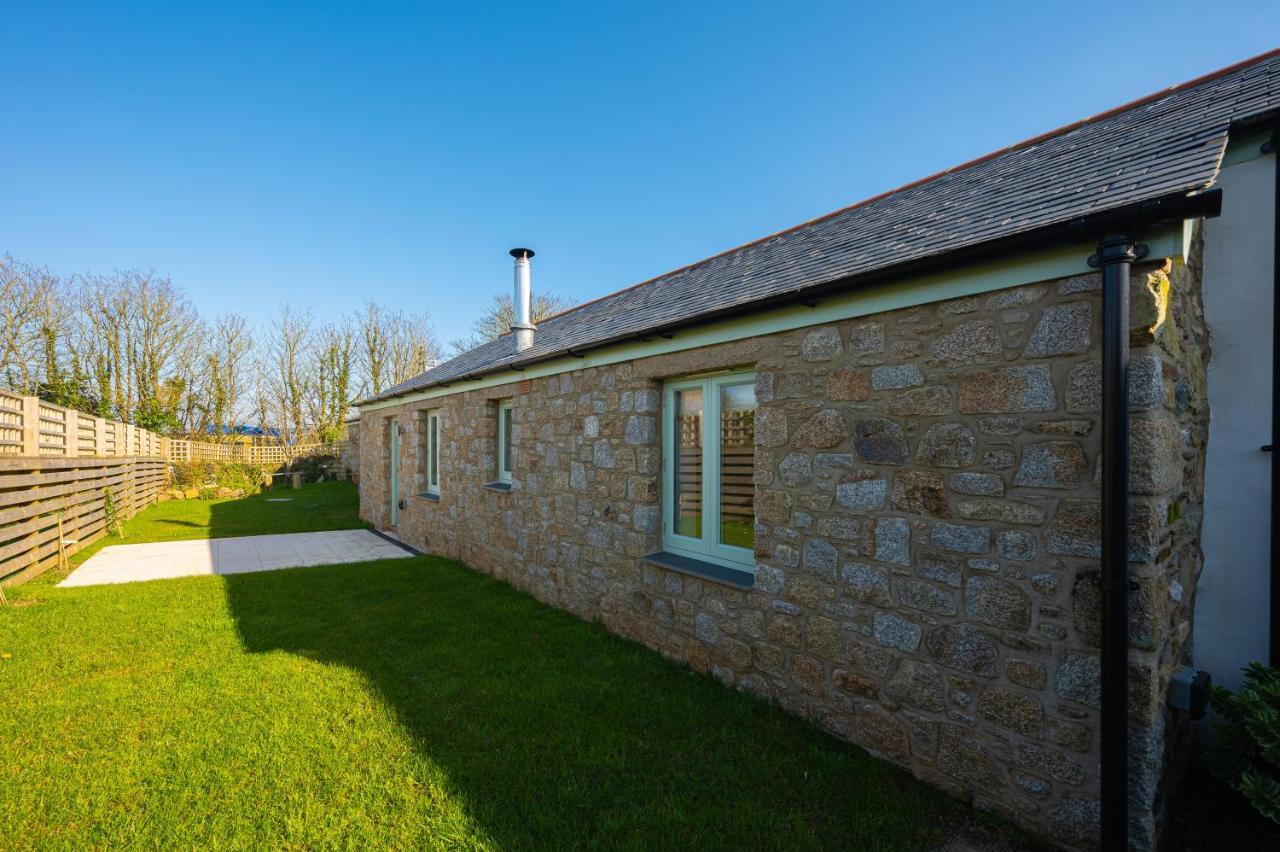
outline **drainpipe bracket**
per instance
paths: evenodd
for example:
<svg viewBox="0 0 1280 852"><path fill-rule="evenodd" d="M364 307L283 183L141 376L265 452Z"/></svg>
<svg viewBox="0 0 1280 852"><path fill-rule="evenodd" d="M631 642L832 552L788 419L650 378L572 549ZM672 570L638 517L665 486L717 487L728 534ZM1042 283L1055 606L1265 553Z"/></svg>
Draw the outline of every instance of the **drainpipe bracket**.
<svg viewBox="0 0 1280 852"><path fill-rule="evenodd" d="M1098 251L1088 257L1087 262L1091 268L1100 268L1106 265L1119 262L1133 262L1149 256L1150 250L1148 244L1131 242L1121 236L1104 238L1100 243Z"/></svg>

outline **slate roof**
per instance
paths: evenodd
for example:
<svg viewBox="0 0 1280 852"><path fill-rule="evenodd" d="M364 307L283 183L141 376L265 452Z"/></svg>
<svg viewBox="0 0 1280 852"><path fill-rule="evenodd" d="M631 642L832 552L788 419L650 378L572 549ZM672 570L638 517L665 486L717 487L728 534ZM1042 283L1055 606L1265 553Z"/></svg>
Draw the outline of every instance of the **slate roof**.
<svg viewBox="0 0 1280 852"><path fill-rule="evenodd" d="M994 153L858 204L579 306L539 323L533 347L516 356L509 335L482 345L363 402L371 402L552 357L741 308L827 283L953 252L1141 202L1199 191L1214 182L1232 125L1280 108L1280 49Z"/></svg>

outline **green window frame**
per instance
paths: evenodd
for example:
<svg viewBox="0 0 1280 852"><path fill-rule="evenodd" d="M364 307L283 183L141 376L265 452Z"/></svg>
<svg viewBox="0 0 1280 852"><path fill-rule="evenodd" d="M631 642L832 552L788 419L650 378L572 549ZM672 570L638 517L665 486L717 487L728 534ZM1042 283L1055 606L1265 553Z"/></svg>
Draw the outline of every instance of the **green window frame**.
<svg viewBox="0 0 1280 852"><path fill-rule="evenodd" d="M513 452L512 443L513 421L513 400L500 400L497 407L497 431L498 435L496 464L499 483L512 484Z"/></svg>
<svg viewBox="0 0 1280 852"><path fill-rule="evenodd" d="M440 492L439 468L440 420L438 411L432 410L425 413L424 458L424 471L425 487L424 494L433 497L438 497Z"/></svg>
<svg viewBox="0 0 1280 852"><path fill-rule="evenodd" d="M663 453L663 547L665 551L755 573L753 485L754 450L755 372L742 372L672 381L665 383L662 425ZM741 419L745 426L738 429L741 443L724 444L723 403L727 388L732 395L751 398L750 414ZM690 399L700 392L701 411L697 420L679 410L687 392ZM696 505L696 517L685 508Z"/></svg>

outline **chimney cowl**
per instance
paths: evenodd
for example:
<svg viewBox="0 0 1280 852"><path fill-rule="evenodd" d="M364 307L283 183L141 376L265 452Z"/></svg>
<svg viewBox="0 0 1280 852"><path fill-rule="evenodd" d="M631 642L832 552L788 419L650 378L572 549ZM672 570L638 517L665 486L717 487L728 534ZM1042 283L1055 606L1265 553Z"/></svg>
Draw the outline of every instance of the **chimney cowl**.
<svg viewBox="0 0 1280 852"><path fill-rule="evenodd" d="M532 321L531 267L530 260L534 255L533 250L526 248L513 248L509 253L514 259L514 295L513 299L514 321L511 327L514 353L519 353L532 347L536 328Z"/></svg>

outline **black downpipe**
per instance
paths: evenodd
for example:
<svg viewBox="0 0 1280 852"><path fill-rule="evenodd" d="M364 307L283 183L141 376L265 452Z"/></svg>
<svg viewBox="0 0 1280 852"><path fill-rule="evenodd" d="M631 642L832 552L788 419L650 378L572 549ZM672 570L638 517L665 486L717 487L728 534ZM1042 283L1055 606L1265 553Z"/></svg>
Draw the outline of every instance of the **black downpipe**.
<svg viewBox="0 0 1280 852"><path fill-rule="evenodd" d="M1269 662L1272 667L1280 667L1280 335L1280 240L1280 130L1272 134L1269 145L1274 158L1273 289L1273 333L1272 398L1270 473L1270 579L1269 602Z"/></svg>
<svg viewBox="0 0 1280 852"><path fill-rule="evenodd" d="M1119 852L1128 848L1128 640L1127 633L1128 611L1129 421L1128 390L1129 349L1129 288L1131 263L1146 253L1124 233L1104 236L1089 263L1102 269L1103 287L1102 429L1102 489L1101 522L1102 544L1101 608L1101 841L1104 852Z"/></svg>

